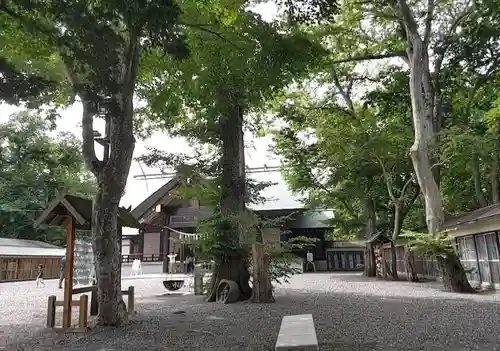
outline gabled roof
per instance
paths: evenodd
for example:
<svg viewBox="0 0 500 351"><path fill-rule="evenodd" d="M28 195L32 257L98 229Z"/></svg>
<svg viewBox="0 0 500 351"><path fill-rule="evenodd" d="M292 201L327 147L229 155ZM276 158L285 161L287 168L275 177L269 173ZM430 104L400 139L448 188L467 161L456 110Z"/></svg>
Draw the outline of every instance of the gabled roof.
<svg viewBox="0 0 500 351"><path fill-rule="evenodd" d="M444 228L447 229L464 224L478 221L497 216L500 216L500 203L487 206L468 213L460 217L457 217L446 220L444 224Z"/></svg>
<svg viewBox="0 0 500 351"><path fill-rule="evenodd" d="M150 196L148 197L130 212L134 218L139 219L143 217L147 213L153 209L168 193L176 188L180 183L180 179L176 176L169 181L161 187Z"/></svg>
<svg viewBox="0 0 500 351"><path fill-rule="evenodd" d="M59 226L63 226L68 215L69 215L75 218L76 229L83 229L88 230L91 228L92 216L92 200L71 195L66 195L58 193L55 199L50 203L45 210L41 212L35 221L34 226L36 227L42 225ZM118 224L121 226L137 228L141 227L140 223L132 216L130 212L125 209L120 207L119 210Z"/></svg>
<svg viewBox="0 0 500 351"><path fill-rule="evenodd" d="M371 244L378 241L381 242L385 243L393 241L392 240L392 239L386 235L383 231L379 231L375 233L365 241L370 244Z"/></svg>

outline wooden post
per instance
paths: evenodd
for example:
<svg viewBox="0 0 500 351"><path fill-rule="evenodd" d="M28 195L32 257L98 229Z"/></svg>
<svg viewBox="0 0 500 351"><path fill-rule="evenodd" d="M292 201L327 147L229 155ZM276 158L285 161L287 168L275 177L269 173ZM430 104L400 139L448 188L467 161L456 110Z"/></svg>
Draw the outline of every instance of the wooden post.
<svg viewBox="0 0 500 351"><path fill-rule="evenodd" d="M75 219L71 216L67 216L66 233L67 242L66 249L66 266L64 288L63 315L63 328L71 328L71 306L72 296L73 280L74 258L75 232Z"/></svg>
<svg viewBox="0 0 500 351"><path fill-rule="evenodd" d="M163 273L168 273L168 267L169 263L168 261L168 257L170 246L170 232L168 229L164 228L163 230L162 228L163 246L162 248L163 252L163 264L162 269L163 267ZM167 215L167 222L168 224L168 219L169 217Z"/></svg>
<svg viewBox="0 0 500 351"><path fill-rule="evenodd" d="M48 300L47 317L47 327L52 329L55 325L56 304L56 296L49 296Z"/></svg>
<svg viewBox="0 0 500 351"><path fill-rule="evenodd" d="M85 294L80 297L79 306L79 327L83 329L88 327L88 323L87 319L88 313L88 296Z"/></svg>
<svg viewBox="0 0 500 351"><path fill-rule="evenodd" d="M195 264L194 271L194 294L197 295L203 295L203 278L204 274L203 269L201 264Z"/></svg>
<svg viewBox="0 0 500 351"><path fill-rule="evenodd" d="M253 274L253 302L274 302L272 291L271 279L269 269L269 258L265 251L265 245L263 244L257 243L252 245Z"/></svg>
<svg viewBox="0 0 500 351"><path fill-rule="evenodd" d="M130 314L134 312L134 307L135 309L134 302L134 286L129 286L128 291L127 297L128 301L128 313Z"/></svg>
<svg viewBox="0 0 500 351"><path fill-rule="evenodd" d="M381 249L381 262L382 268L381 266L382 272L382 277L385 279L387 279L387 268L386 270L387 261L385 255L385 251L384 244L382 244Z"/></svg>
<svg viewBox="0 0 500 351"><path fill-rule="evenodd" d="M94 316L98 315L98 304L97 293L97 289L96 285L94 285L92 286L96 288L91 291L90 316Z"/></svg>

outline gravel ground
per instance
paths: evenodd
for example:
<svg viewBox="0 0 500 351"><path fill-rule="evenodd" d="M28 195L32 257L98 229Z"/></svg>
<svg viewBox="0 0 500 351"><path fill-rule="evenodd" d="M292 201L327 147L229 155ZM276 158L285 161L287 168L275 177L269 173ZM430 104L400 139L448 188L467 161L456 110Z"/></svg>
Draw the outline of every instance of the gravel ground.
<svg viewBox="0 0 500 351"><path fill-rule="evenodd" d="M177 296L166 296L160 281L132 280L137 292L136 314L131 324L124 330L94 328L85 335L56 335L50 331L33 336L25 333L26 325L38 328L44 328L46 297L53 288L27 290L27 294L31 299L28 303L22 298L23 289L28 289L29 283L0 284L0 340L7 341L4 334L10 334L8 350L169 350L273 350L283 315L313 313L314 320L321 350L379 350L383 351L414 350L448 350L453 351L500 350L500 294L461 295L442 292L439 283L420 283L392 282L368 279L357 274L347 273L320 273L298 275L292 278L291 283L280 287L276 292L277 303L260 305L245 303L226 305L204 303L202 299L191 295ZM9 325L9 319L24 312L14 327ZM21 326L20 332L13 336L14 329Z"/></svg>

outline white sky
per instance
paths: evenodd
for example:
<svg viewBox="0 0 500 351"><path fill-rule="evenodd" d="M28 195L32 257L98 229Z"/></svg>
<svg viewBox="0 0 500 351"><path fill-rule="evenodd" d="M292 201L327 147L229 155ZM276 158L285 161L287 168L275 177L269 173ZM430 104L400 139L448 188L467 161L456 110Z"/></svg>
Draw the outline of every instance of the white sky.
<svg viewBox="0 0 500 351"><path fill-rule="evenodd" d="M297 197L292 195L288 189L279 172L252 174L251 177L262 181L269 181L278 182L278 184L265 190L262 195L272 199L264 204L256 207L269 209L302 207ZM138 163L133 161L124 197L122 198L121 205L134 207L164 184L169 179L150 180L146 181L134 179L133 175L138 175L142 173ZM246 134L246 163L248 167L275 166L279 165L279 159L269 151L271 143L271 137L258 138ZM173 152L190 152L191 148L188 142L183 138L173 138L161 132L157 132L145 141L137 140L134 157L147 153L147 147L152 147L162 150ZM81 105L77 103L60 112L61 118L58 122L58 131L70 132L81 138ZM262 15L265 20L270 21L276 16L277 10L275 3L270 2L257 5L254 10ZM5 122L11 114L21 109L12 106L0 105L0 122ZM103 120L96 120L94 129L103 132ZM149 168L143 165L144 173L158 173L159 169ZM99 153L103 150L96 144L96 152Z"/></svg>

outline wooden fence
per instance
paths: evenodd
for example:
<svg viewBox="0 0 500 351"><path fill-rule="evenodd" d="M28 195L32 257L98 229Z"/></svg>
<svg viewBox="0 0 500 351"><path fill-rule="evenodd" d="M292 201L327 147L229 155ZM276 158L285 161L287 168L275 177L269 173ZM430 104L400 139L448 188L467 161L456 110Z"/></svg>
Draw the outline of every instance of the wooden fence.
<svg viewBox="0 0 500 351"><path fill-rule="evenodd" d="M31 280L35 280L38 274L38 265L41 264L44 266L43 271L44 275L44 279L54 279L59 278L60 270L60 257L36 257L28 256L26 257L0 257L0 282Z"/></svg>
<svg viewBox="0 0 500 351"><path fill-rule="evenodd" d="M416 256L415 259L415 269L417 274L429 278L436 278L440 276L440 273L438 267L437 262L434 257L420 256ZM396 257L397 271L400 273L405 273L404 254L404 247L399 245L396 249ZM385 259L388 263L389 267L392 267L392 257L390 248L384 248L384 255Z"/></svg>
<svg viewBox="0 0 500 351"><path fill-rule="evenodd" d="M164 258L164 254L163 253L157 254L146 254L139 253L135 254L122 254L122 263L131 263L135 260L138 259L142 261L140 262L162 262Z"/></svg>

